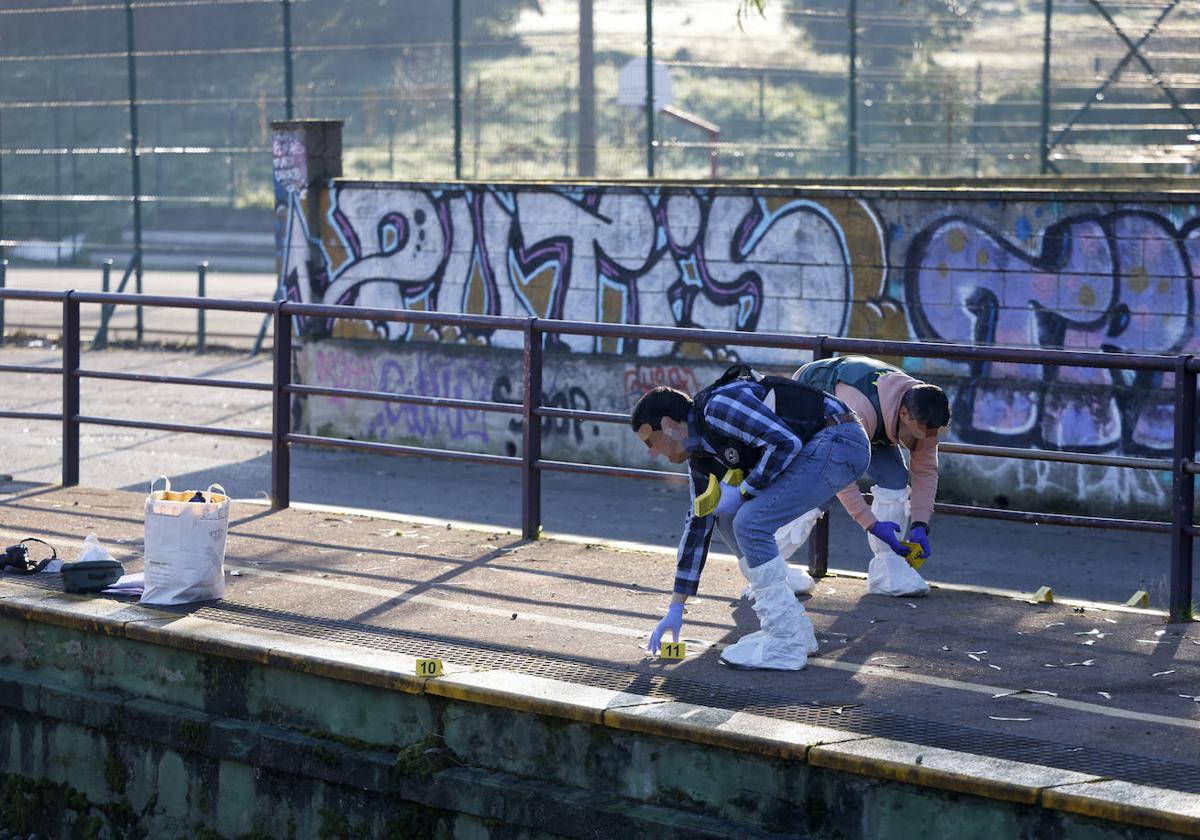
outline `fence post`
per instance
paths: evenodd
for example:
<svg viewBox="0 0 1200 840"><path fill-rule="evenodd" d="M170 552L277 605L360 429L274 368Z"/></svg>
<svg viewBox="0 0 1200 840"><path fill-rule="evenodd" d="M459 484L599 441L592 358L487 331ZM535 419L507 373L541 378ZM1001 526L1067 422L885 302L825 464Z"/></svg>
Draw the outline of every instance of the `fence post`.
<svg viewBox="0 0 1200 840"><path fill-rule="evenodd" d="M285 112L287 120L293 120L294 84L292 45L291 14L291 0L282 0L282 20L284 64Z"/></svg>
<svg viewBox="0 0 1200 840"><path fill-rule="evenodd" d="M4 345L5 319L5 301L0 298L0 346ZM0 289L6 288L6 274L8 263L7 259L0 258Z"/></svg>
<svg viewBox="0 0 1200 840"><path fill-rule="evenodd" d="M1171 560L1169 603L1169 620L1173 622L1192 620L1193 537L1190 531L1194 516L1195 492L1195 476L1185 471L1185 467L1195 458L1196 426L1196 400L1197 374L1186 368L1194 357L1186 355L1177 357L1175 368L1174 419L1174 443L1172 501Z"/></svg>
<svg viewBox="0 0 1200 840"><path fill-rule="evenodd" d="M647 175L650 179L655 177L655 165L654 72L653 30L653 0L645 0L646 54L646 101L645 106L647 130Z"/></svg>
<svg viewBox="0 0 1200 840"><path fill-rule="evenodd" d="M826 513L818 518L809 536L809 571L812 577L819 579L827 575L828 567L829 543L829 523L830 515ZM817 346L813 353L813 361L828 358L832 355L825 349L826 336L819 336Z"/></svg>
<svg viewBox="0 0 1200 840"><path fill-rule="evenodd" d="M857 12L857 0L849 0L847 13L848 29L848 77L847 100L847 141L848 175L856 177L858 169L858 140L857 107L858 97L857 86L857 63L858 41Z"/></svg>
<svg viewBox="0 0 1200 840"><path fill-rule="evenodd" d="M1050 76L1052 32L1052 0L1044 0L1044 21L1041 105L1040 138L1040 174L1044 175L1048 173L1049 165Z"/></svg>
<svg viewBox="0 0 1200 840"><path fill-rule="evenodd" d="M205 308L198 308L197 313L197 354L203 354L206 350L206 312ZM197 296L202 299L206 297L206 273L209 263L205 260L197 265L198 281Z"/></svg>
<svg viewBox="0 0 1200 840"><path fill-rule="evenodd" d="M291 385L292 365L292 342L291 319L284 309L287 301L277 301L274 313L273 372L273 385L271 498L273 509L284 509L290 506L290 451L287 436L291 430L291 396L287 388Z"/></svg>
<svg viewBox="0 0 1200 840"><path fill-rule="evenodd" d="M131 0L125 0L125 13L127 44L127 74L130 126L130 151L132 182L132 202L134 233L135 289L138 294L143 293L143 287L141 189L137 95L137 78L135 52L134 19ZM136 308L136 338L139 345L143 342L143 309L139 304Z"/></svg>
<svg viewBox="0 0 1200 840"><path fill-rule="evenodd" d="M537 318L530 318L526 323L524 333L523 418L524 426L522 456L522 534L525 539L538 539L541 532L541 473L537 463L541 457L541 418L534 413L540 407L542 398L543 358L542 335L538 329Z"/></svg>
<svg viewBox="0 0 1200 840"><path fill-rule="evenodd" d="M454 171L455 180L462 180L462 111L463 97L461 43L461 25L462 19L461 0L452 0L452 30L453 86Z"/></svg>
<svg viewBox="0 0 1200 840"><path fill-rule="evenodd" d="M102 304L101 309L101 324L96 333L90 346L90 350L107 349L107 321L112 308L112 304ZM111 258L104 260L102 265L101 292L110 293L111 270L114 262Z"/></svg>
<svg viewBox="0 0 1200 840"><path fill-rule="evenodd" d="M63 318L61 342L62 348L62 411L63 433L62 486L69 487L79 484L79 454L80 446L78 417L80 408L80 380L77 373L80 366L80 303L73 298L74 291L68 291L63 301Z"/></svg>

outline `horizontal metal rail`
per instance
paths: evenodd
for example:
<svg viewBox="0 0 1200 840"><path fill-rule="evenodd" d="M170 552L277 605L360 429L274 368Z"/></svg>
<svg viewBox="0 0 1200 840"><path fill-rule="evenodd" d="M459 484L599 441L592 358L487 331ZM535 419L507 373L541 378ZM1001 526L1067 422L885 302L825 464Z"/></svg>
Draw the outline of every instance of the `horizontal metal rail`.
<svg viewBox="0 0 1200 840"><path fill-rule="evenodd" d="M63 368L59 366L53 367L47 367L32 365L0 365L0 373L19 373L42 374L52 374L57 376L61 376Z"/></svg>
<svg viewBox="0 0 1200 840"><path fill-rule="evenodd" d="M281 305L283 313L290 316L418 323L449 326L520 331L525 329L530 319L522 317L478 315L431 311L360 307L355 306L293 303L286 302Z"/></svg>
<svg viewBox="0 0 1200 840"><path fill-rule="evenodd" d="M260 383L241 380L211 379L195 377L181 377L147 374L81 369L75 372L76 376L82 378L139 382L159 384L193 385L257 391L271 391L274 387L269 383Z"/></svg>
<svg viewBox="0 0 1200 840"><path fill-rule="evenodd" d="M71 418L75 423L155 430L252 439L269 440L271 436L270 432L206 426L201 426L144 421L85 415L77 415Z"/></svg>
<svg viewBox="0 0 1200 840"><path fill-rule="evenodd" d="M7 419L46 420L55 421L62 421L62 413L30 412L6 411L0 411L0 418Z"/></svg>
<svg viewBox="0 0 1200 840"><path fill-rule="evenodd" d="M660 481L675 483L687 483L688 474L662 471L589 464L552 460L539 459L535 465L538 469L554 472L570 473Z"/></svg>
<svg viewBox="0 0 1200 840"><path fill-rule="evenodd" d="M466 410L477 410L516 415L522 415L522 405L516 404L469 400L455 398L431 397L375 391L362 391L353 389L296 385L290 385L283 388L287 393L301 395L335 397L395 403L454 408Z"/></svg>
<svg viewBox="0 0 1200 840"><path fill-rule="evenodd" d="M544 417L557 418L580 421L588 421L621 424L628 424L630 420L630 414L584 410L568 409L542 406L534 410L535 415Z"/></svg>
<svg viewBox="0 0 1200 840"><path fill-rule="evenodd" d="M1172 523L1152 520L1133 520L1045 513L940 503L935 503L934 508L935 512L961 516L1026 523L1113 530L1122 530L1157 533L1170 533Z"/></svg>
<svg viewBox="0 0 1200 840"><path fill-rule="evenodd" d="M1151 470L1170 471L1174 468L1170 460L1121 456L1110 456L1097 454L1038 449L1027 450L1009 447L948 443L938 443L938 453L1011 458L1018 460L1029 460L1099 466L1119 467Z"/></svg>
<svg viewBox="0 0 1200 840"><path fill-rule="evenodd" d="M502 456L483 453L476 453L453 450L447 450L369 441L360 441L341 438L331 438L291 433L286 436L287 443L360 450L407 456L490 464L517 467L521 466L522 459L515 456Z"/></svg>

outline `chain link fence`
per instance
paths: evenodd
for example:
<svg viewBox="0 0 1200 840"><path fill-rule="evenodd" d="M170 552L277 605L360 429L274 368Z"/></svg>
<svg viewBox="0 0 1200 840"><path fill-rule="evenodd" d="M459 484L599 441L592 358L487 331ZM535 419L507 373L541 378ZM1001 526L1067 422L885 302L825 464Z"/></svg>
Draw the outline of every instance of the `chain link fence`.
<svg viewBox="0 0 1200 840"><path fill-rule="evenodd" d="M345 120L346 176L367 179L548 179L552 178L807 179L842 177L1005 177L1047 174L1191 175L1200 138L1200 6L1180 0L767 0L765 14L737 16L738 0L450 0L440 3L292 0L16 0L0 9L0 253L19 264L95 264L111 258L140 276L141 267L189 266L211 256L221 266L273 270L269 121L289 117Z"/></svg>

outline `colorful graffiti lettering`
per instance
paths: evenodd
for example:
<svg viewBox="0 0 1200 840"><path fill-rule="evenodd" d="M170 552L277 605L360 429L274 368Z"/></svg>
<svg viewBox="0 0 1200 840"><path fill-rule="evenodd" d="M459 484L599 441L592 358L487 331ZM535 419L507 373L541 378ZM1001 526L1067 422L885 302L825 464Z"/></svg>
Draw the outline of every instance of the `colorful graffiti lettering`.
<svg viewBox="0 0 1200 840"><path fill-rule="evenodd" d="M911 242L904 278L908 315L917 338L928 340L1105 351L1116 353L1180 353L1198 349L1196 330L1198 219L1179 226L1160 214L1140 209L1123 209L1108 213L1071 215L1044 228L1036 253L986 225L961 215L943 218L923 229ZM964 380L955 400L955 435L974 442L1096 452L1117 449L1129 453L1160 453L1171 448L1172 433L1170 399L1162 373L1111 372L1099 369L977 362L959 365Z"/></svg>

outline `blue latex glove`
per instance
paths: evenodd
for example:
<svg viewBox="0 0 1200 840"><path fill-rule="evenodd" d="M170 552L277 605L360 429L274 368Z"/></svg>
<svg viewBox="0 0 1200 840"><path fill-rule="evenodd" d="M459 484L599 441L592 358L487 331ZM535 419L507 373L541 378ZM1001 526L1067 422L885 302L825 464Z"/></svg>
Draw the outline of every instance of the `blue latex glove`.
<svg viewBox="0 0 1200 840"><path fill-rule="evenodd" d="M683 619L683 603L670 603L666 617L659 621L650 637L648 649L653 655L658 653L663 635L670 629L672 636L672 641L678 642Z"/></svg>
<svg viewBox="0 0 1200 840"><path fill-rule="evenodd" d="M908 541L916 543L920 545L925 558L931 557L931 550L928 538L928 533L927 526L923 523L915 523L910 529Z"/></svg>
<svg viewBox="0 0 1200 840"><path fill-rule="evenodd" d="M722 482L719 486L721 494L720 498L714 512L717 517L734 516L745 500L741 494L739 488Z"/></svg>
<svg viewBox="0 0 1200 840"><path fill-rule="evenodd" d="M878 521L870 527L869 532L878 539L888 544L894 553L902 557L907 557L909 551L899 540L897 536L901 529L897 523L889 521Z"/></svg>

